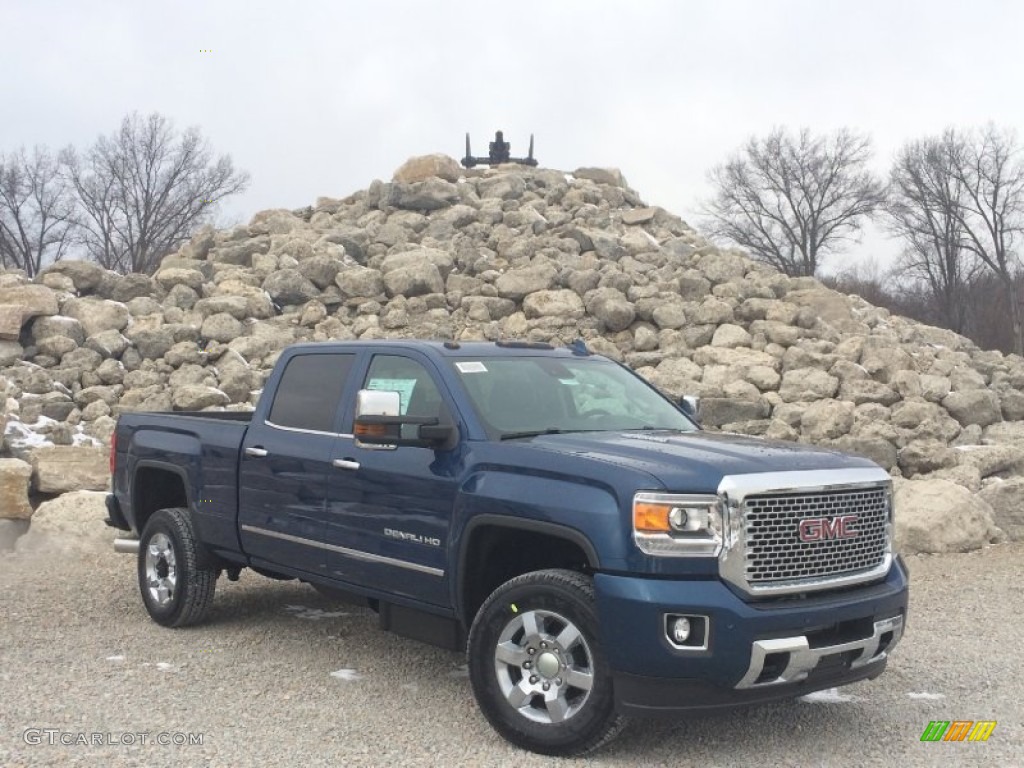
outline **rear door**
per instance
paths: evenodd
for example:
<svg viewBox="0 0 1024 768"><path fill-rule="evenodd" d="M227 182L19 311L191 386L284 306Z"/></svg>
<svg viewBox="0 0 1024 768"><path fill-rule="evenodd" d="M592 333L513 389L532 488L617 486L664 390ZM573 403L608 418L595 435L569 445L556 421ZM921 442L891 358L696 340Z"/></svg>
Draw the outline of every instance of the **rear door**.
<svg viewBox="0 0 1024 768"><path fill-rule="evenodd" d="M350 434L343 435L334 446L336 460L328 484L326 541L332 546L328 556L328 571L335 578L374 586L383 590L440 605L448 605L446 556L451 516L462 467L461 443L449 451L418 447L379 448L360 445ZM423 355L411 351L373 354L357 388L398 391L403 415L436 417L443 423L458 423L454 402L433 369L433 364ZM351 434L353 413L347 413L343 431Z"/></svg>
<svg viewBox="0 0 1024 768"><path fill-rule="evenodd" d="M323 544L328 475L335 444L338 439L337 428L356 353L311 352L294 355L288 360L275 389L274 399L264 418L251 424L242 446L239 476L239 528L243 551L251 557L323 575L327 566Z"/></svg>

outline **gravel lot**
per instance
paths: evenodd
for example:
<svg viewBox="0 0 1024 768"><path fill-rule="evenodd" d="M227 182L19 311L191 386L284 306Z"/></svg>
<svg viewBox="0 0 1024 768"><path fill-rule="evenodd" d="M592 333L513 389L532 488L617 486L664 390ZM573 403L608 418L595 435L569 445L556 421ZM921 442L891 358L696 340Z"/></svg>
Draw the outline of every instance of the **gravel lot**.
<svg viewBox="0 0 1024 768"><path fill-rule="evenodd" d="M822 701L796 701L687 720L635 722L612 746L583 760L561 761L521 752L503 742L476 711L462 657L378 631L371 611L330 604L304 584L273 582L246 572L238 584L221 580L209 623L190 630L164 630L148 620L136 592L133 557L106 552L34 555L0 554L0 765L7 766L339 766L375 765L528 766L567 763L608 766L853 766L1024 765L1024 664L1019 634L1023 608L1024 545L1000 545L975 554L911 558L912 604L908 633L881 679L844 688ZM995 719L998 725L987 743L921 743L918 737L931 719ZM51 728L64 732L149 733L148 743L68 746L24 743L27 728ZM202 733L202 745L156 745L158 733Z"/></svg>

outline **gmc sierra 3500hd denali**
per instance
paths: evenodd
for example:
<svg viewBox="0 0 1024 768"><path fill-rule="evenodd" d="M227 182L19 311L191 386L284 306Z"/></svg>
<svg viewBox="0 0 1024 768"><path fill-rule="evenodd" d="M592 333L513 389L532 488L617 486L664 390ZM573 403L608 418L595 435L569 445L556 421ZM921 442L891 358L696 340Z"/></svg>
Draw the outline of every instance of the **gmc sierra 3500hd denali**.
<svg viewBox="0 0 1024 768"><path fill-rule="evenodd" d="M356 597L378 611L382 629L467 653L472 687L482 712L499 733L517 745L545 754L577 754L604 744L620 730L623 718L735 705L793 696L878 676L903 632L909 594L906 567L892 552L892 498L888 473L868 460L820 448L700 431L685 405L672 402L624 366L589 352L582 343L559 349L536 343L370 341L300 344L284 350L253 412L123 413L111 451L114 490L108 499L109 524L133 534L115 541L118 550L136 552L141 599L154 621L171 628L192 625L205 617L221 572L236 580L243 566L275 578L298 578L336 596Z"/></svg>

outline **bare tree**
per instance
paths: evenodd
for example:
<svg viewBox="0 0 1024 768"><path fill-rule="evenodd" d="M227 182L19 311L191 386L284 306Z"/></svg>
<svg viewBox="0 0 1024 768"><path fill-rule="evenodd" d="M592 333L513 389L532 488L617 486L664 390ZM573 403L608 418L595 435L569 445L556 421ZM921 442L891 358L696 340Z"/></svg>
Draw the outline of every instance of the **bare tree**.
<svg viewBox="0 0 1024 768"><path fill-rule="evenodd" d="M17 152L0 156L0 266L23 269L30 276L35 276L45 264L60 260L71 246L75 227L75 203L73 191L55 159L45 147L36 146L30 154L23 148Z"/></svg>
<svg viewBox="0 0 1024 768"><path fill-rule="evenodd" d="M829 136L814 137L807 128L795 135L778 128L765 138L751 138L735 156L710 171L709 178L717 193L705 206L710 234L732 241L751 252L752 256L791 276L814 276L825 257L850 239L860 228L864 219L872 214L884 203L885 187L866 167L871 155L871 140L844 129Z"/></svg>
<svg viewBox="0 0 1024 768"><path fill-rule="evenodd" d="M943 142L952 179L963 188L964 203L957 208L958 223L962 229L962 246L983 262L997 278L1007 294L1014 339L1014 351L1024 355L1024 310L1019 293L1020 257L1017 247L1024 230L1024 162L1021 157L1021 149L1013 132L990 125L979 131L962 133L951 128L944 133Z"/></svg>
<svg viewBox="0 0 1024 768"><path fill-rule="evenodd" d="M968 300L968 290L984 266L964 244L964 210L967 203L967 190L955 173L951 162L957 151L949 144L956 139L948 133L944 136L906 143L898 152L890 176L890 196L886 207L889 215L889 228L907 244L894 272L901 281L919 282L924 286L934 306L936 322L959 333L966 331L971 304Z"/></svg>
<svg viewBox="0 0 1024 768"><path fill-rule="evenodd" d="M173 251L213 215L220 200L246 189L249 175L235 169L229 155L215 158L197 128L190 128L177 137L170 120L156 112L144 118L134 113L124 118L119 131L108 137L101 137L82 158L70 147L62 154L83 210L84 242L91 256L103 266L123 272L154 272L163 256Z"/></svg>

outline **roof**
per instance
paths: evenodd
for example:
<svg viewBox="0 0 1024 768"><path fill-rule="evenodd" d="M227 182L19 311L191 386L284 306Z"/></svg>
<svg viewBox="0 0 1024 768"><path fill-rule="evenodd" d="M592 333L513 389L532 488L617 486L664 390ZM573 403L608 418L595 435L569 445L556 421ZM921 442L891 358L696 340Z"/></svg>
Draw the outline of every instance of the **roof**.
<svg viewBox="0 0 1024 768"><path fill-rule="evenodd" d="M390 346L427 351L446 357L503 357L526 356L579 357L579 354L569 347L554 347L541 343L509 340L496 342L478 341L448 341L413 339L375 339L369 340L309 342L290 345L286 350L310 349L323 350L328 349L358 349L371 347Z"/></svg>

